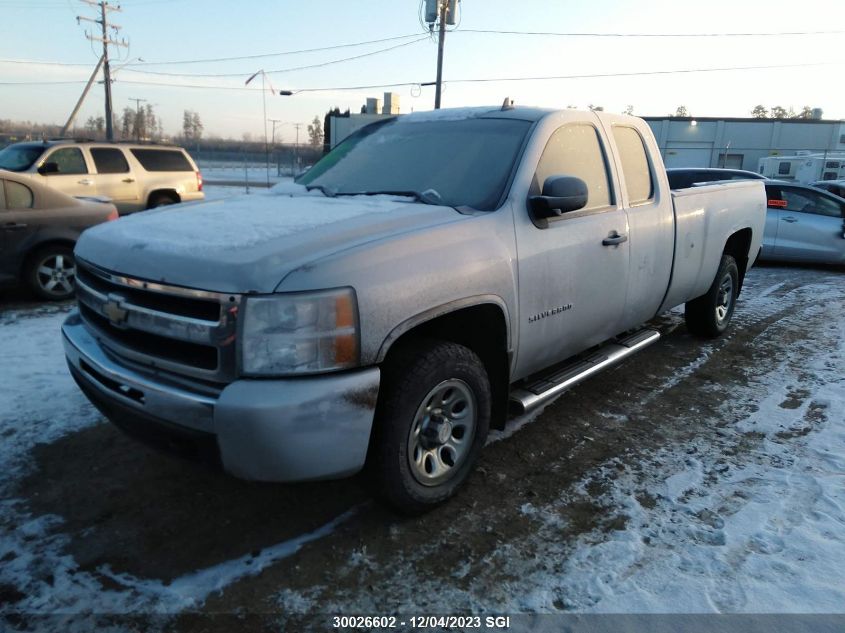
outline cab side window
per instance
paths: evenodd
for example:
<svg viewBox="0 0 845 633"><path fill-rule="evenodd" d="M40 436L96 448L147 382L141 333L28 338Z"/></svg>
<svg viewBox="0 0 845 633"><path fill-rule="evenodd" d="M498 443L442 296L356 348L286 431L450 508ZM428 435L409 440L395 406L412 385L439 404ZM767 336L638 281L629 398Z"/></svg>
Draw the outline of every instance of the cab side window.
<svg viewBox="0 0 845 633"><path fill-rule="evenodd" d="M98 173L103 174L126 173L130 171L128 163L122 151L116 148L91 148L90 152L95 164Z"/></svg>
<svg viewBox="0 0 845 633"><path fill-rule="evenodd" d="M586 183L588 188L588 201L583 210L593 210L610 206L613 202L610 187L606 159L597 131L591 124L567 124L555 131L549 140L540 159L531 189L538 194L542 191L542 187L547 177L563 175L578 177Z"/></svg>
<svg viewBox="0 0 845 633"><path fill-rule="evenodd" d="M786 202L785 209L789 211L806 213L831 217L841 218L843 213L842 205L833 199L821 194L807 190L784 187L782 191L783 198Z"/></svg>
<svg viewBox="0 0 845 633"><path fill-rule="evenodd" d="M58 169L58 174L87 174L88 170L82 152L79 148L71 147L58 149L47 157L46 162L56 164Z"/></svg>
<svg viewBox="0 0 845 633"><path fill-rule="evenodd" d="M613 134L619 153L629 201L631 205L643 204L654 198L654 177L647 156L643 140L638 131L629 127L613 127Z"/></svg>
<svg viewBox="0 0 845 633"><path fill-rule="evenodd" d="M3 180L0 189L0 194L2 194L5 188L5 208L11 210L32 208L34 203L34 197L32 192L28 187L13 181ZM4 208L2 197L4 196L0 195L0 208Z"/></svg>

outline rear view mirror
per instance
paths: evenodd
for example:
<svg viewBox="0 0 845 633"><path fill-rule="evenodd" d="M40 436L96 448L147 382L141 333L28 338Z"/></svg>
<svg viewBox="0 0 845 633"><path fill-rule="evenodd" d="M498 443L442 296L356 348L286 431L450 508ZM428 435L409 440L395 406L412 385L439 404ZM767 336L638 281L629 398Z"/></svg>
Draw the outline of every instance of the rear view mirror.
<svg viewBox="0 0 845 633"><path fill-rule="evenodd" d="M542 195L530 197L530 202L532 210L536 215L542 218L556 217L565 213L581 209L587 204L588 196L588 189L586 184L582 179L571 176L559 175L548 177L543 184Z"/></svg>
<svg viewBox="0 0 845 633"><path fill-rule="evenodd" d="M59 173L59 168L57 162L47 162L39 166L37 170L39 174L44 175L55 174Z"/></svg>

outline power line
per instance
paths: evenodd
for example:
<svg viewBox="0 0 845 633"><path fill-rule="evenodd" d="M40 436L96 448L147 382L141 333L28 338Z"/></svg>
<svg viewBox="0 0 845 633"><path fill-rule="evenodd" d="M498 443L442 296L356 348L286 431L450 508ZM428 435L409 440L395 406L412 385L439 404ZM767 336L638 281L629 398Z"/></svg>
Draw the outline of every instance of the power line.
<svg viewBox="0 0 845 633"><path fill-rule="evenodd" d="M843 30L823 31L797 31L775 32L741 32L681 33L610 33L588 32L556 32L534 31L495 30L481 29L460 29L459 33L496 34L531 36L577 37L612 38L706 38L729 37L763 37L821 35L837 35L845 33Z"/></svg>
<svg viewBox="0 0 845 633"><path fill-rule="evenodd" d="M417 39L349 57L335 59L313 64L263 71L267 74L276 74L323 67L368 57L372 56L428 40L428 35ZM187 73L137 70L130 68L126 68L126 72L163 76L188 77L206 77L215 78L240 77L250 74L250 72L231 73Z"/></svg>
<svg viewBox="0 0 845 633"><path fill-rule="evenodd" d="M604 73L524 77L459 78L455 79L444 79L442 83L473 83L523 81L540 81L647 76L755 70L768 70L842 65L842 61L791 64L682 69ZM433 82L406 81L401 82L348 86L320 87L304 88L291 91L295 94L309 92L356 90L396 87L425 86L435 85ZM119 80L124 84L196 89L249 91L260 91L260 88L255 89L236 86L168 83L133 80ZM17 82L0 82L0 85L56 85L85 83L84 79L75 81Z"/></svg>
<svg viewBox="0 0 845 633"><path fill-rule="evenodd" d="M318 52L388 42L415 37L419 37L420 33L415 33L372 40L340 44L322 47L285 51L279 52L227 57L151 62L141 62L131 65L136 66L150 66L205 63L244 60Z"/></svg>

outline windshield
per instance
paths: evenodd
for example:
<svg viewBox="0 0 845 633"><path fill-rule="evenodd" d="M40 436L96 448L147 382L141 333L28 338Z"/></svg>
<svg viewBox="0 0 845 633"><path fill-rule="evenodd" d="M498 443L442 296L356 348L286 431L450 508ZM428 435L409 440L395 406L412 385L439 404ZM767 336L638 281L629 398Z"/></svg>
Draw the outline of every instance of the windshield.
<svg viewBox="0 0 845 633"><path fill-rule="evenodd" d="M31 167L39 157L45 151L46 146L42 144L21 144L9 146L0 151L0 169L19 172L24 171Z"/></svg>
<svg viewBox="0 0 845 633"><path fill-rule="evenodd" d="M433 190L437 195L420 196L424 200L439 200L441 204L454 207L466 206L481 210L491 210L497 207L524 139L531 123L523 120L483 118L451 120L404 121L399 118L370 125L352 135L323 158L296 182L305 186L319 188L329 195L388 192L404 192L422 194Z"/></svg>

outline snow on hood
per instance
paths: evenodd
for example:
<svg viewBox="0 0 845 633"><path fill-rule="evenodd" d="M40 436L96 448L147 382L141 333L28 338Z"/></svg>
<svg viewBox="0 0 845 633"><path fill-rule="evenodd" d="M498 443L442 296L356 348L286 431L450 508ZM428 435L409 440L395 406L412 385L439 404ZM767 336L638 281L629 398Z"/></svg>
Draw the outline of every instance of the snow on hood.
<svg viewBox="0 0 845 633"><path fill-rule="evenodd" d="M224 250L237 251L292 234L370 214L392 212L411 199L394 196L346 196L330 200L315 191L307 192L303 186L285 182L278 190L184 207L165 207L124 217L120 221L99 225L98 237L107 237L123 243L129 248L144 248L152 244L157 252L165 251L202 254L210 250ZM300 187L307 195L290 195L287 190Z"/></svg>
<svg viewBox="0 0 845 633"><path fill-rule="evenodd" d="M126 216L116 221L99 225L83 233L75 249L78 257L109 270L136 277L195 288L225 292L272 292L284 276L296 267L342 250L395 234L466 218L449 207L421 204L408 197L389 195L328 197L292 183L282 183L268 192L239 196L211 202L171 206Z"/></svg>

